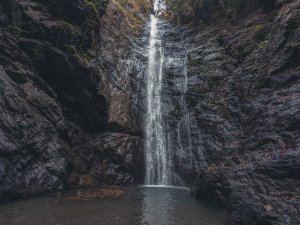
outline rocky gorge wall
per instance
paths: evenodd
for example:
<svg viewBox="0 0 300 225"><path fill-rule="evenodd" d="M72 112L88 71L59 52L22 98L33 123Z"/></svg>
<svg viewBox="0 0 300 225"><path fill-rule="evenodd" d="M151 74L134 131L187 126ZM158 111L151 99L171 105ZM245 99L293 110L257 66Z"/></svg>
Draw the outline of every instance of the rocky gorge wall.
<svg viewBox="0 0 300 225"><path fill-rule="evenodd" d="M3 0L0 4L0 150L0 197L11 197L22 196L71 187L83 187L101 184L128 184L141 182L143 174L143 158L141 133L132 114L133 101L129 101L135 94L133 83L135 73L121 73L127 64L124 60L132 45L130 37L138 37L142 25L150 10L150 1L93 0L43 1ZM127 72L133 67L127 66Z"/></svg>
<svg viewBox="0 0 300 225"><path fill-rule="evenodd" d="M175 171L179 185L193 185L192 192L197 197L223 203L229 208L232 222L236 224L299 224L300 192L299 188L300 156L300 125L299 42L300 0L241 0L166 0L169 10L164 17L175 23L160 22L164 52L163 116L168 146L174 153ZM83 187L101 184L129 184L141 182L144 174L143 137L146 90L145 75L147 60L148 30L144 24L150 12L150 0L112 0L108 1L80 0L54 1L14 0L2 0L0 7L0 197L22 196L71 187Z"/></svg>
<svg viewBox="0 0 300 225"><path fill-rule="evenodd" d="M187 63L187 90L185 96L190 123L191 140L193 148L193 159L197 173L192 191L199 198L221 202L229 208L231 222L235 224L299 224L300 194L300 182L299 177L300 167L300 85L299 81L300 69L300 35L299 31L300 15L300 1L248 1L220 0L210 1L206 0L176 1L168 0L169 12L164 16L174 22L188 27L185 37L189 37Z"/></svg>

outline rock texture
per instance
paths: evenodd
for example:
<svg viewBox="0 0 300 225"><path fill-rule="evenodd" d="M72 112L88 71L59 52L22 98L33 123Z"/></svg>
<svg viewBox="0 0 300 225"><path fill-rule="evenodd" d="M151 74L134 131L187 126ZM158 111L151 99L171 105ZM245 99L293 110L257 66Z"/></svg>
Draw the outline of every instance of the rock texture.
<svg viewBox="0 0 300 225"><path fill-rule="evenodd" d="M128 184L141 182L143 174L143 157L141 135L129 108L134 106L129 100L134 93L132 83L135 73L118 73L119 66L124 65L122 58L131 48L132 44L128 38L133 34L137 35L150 6L148 1L129 1L127 6L121 1L85 1L71 0L65 1L3 0L0 4L0 146L0 197L21 196L69 187L86 186L101 184Z"/></svg>
<svg viewBox="0 0 300 225"><path fill-rule="evenodd" d="M200 198L221 202L229 208L231 215L231 222L235 224L291 224L295 225L300 223L300 176L300 125L299 121L300 111L300 35L299 31L300 15L300 1L236 1L232 0L222 1L191 1L187 8L193 4L194 8L186 11L191 13L187 14L179 10L174 10L174 15L165 15L169 18L188 23L192 31L187 35L194 37L188 52L188 86L186 96L187 107L190 115L192 146L198 146L193 151L198 175L193 186L193 194Z"/></svg>
<svg viewBox="0 0 300 225"><path fill-rule="evenodd" d="M197 166L196 164L199 160L197 154L195 154L197 147L192 141L192 130L193 122L187 101L188 81L188 54L189 50L192 46L192 36L189 36L188 30L183 27L173 25L163 20L160 25L160 27L164 51L164 73L162 99L163 102L162 111L167 143L168 151L172 152L174 165L173 171L175 175L173 179L174 184L182 186L190 184L193 180Z"/></svg>
<svg viewBox="0 0 300 225"><path fill-rule="evenodd" d="M189 24L185 27L180 27L164 22L160 23L164 54L163 114L168 148L174 152L176 184L193 184L193 194L199 198L221 202L230 209L232 224L278 225L300 225L300 82L300 36L299 32L300 14L300 0L168 0L169 12L164 16L178 24ZM0 8L0 197L21 196L76 186L91 186L99 184L130 184L142 181L144 172L143 157L143 125L145 111L148 31L144 23L150 10L150 0L107 1L93 0L40 1L34 0L1 0Z"/></svg>

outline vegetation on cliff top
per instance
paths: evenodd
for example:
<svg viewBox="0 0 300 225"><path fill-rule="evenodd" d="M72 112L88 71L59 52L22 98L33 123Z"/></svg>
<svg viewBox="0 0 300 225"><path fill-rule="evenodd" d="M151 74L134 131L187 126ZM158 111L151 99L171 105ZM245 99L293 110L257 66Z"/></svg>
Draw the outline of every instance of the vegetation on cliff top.
<svg viewBox="0 0 300 225"><path fill-rule="evenodd" d="M244 15L244 13L251 9L258 7L262 7L266 9L272 8L276 4L277 4L275 0L165 0L168 7L168 12L166 13L166 17L171 20L178 23L188 23L192 21L195 22L199 21L206 22L212 19L216 18L220 18L224 19L229 18L236 18Z"/></svg>
<svg viewBox="0 0 300 225"><path fill-rule="evenodd" d="M85 0L77 7L83 11L79 14L77 9L75 16L68 18L63 18L57 30L57 44L66 49L69 54L82 64L88 66L91 59L95 58L100 50L101 36L101 18L105 15L114 17L113 16L117 14L123 18L122 20L126 21L128 26L133 32L137 32L143 23L143 18L140 16L147 13L151 10L151 4L150 0Z"/></svg>
<svg viewBox="0 0 300 225"><path fill-rule="evenodd" d="M141 19L141 14L146 14L150 12L151 6L151 2L148 0L138 0L140 1L132 0L111 0L113 5L114 3L117 7L118 13L120 13L126 22L128 26L136 32L141 26L144 22L142 18Z"/></svg>

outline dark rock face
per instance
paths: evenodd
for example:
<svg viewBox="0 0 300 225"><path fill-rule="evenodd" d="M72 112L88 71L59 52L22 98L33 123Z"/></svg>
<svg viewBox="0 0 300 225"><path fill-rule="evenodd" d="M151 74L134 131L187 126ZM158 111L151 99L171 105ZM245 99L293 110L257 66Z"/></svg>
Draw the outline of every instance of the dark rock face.
<svg viewBox="0 0 300 225"><path fill-rule="evenodd" d="M180 44L170 44L170 54L183 54L177 64L166 71L167 89L170 94L167 106L171 130L176 130L175 126L183 115L188 115L187 129L172 136L176 158L177 172L185 181L195 180L192 191L194 195L200 198L223 203L231 211L231 222L235 224L299 224L300 193L299 166L300 159L299 148L300 129L299 122L300 109L299 105L300 91L299 76L300 72L299 41L300 1L209 1L191 0L184 4L185 10L174 10L176 21L190 23L191 31L174 32L173 36L166 37L167 41L184 43L185 51L179 48ZM185 91L176 91L184 81L182 70L187 66L187 86ZM181 164L176 155L183 150L183 155L189 155L190 162ZM190 165L192 171L197 171L197 177L186 169ZM194 14L186 14L191 7ZM184 104L187 110L180 110ZM174 5L178 1L168 1ZM188 52L186 57L183 52Z"/></svg>
<svg viewBox="0 0 300 225"><path fill-rule="evenodd" d="M117 2L113 1L108 5L103 1L95 8L82 1L73 0L67 1L35 1L5 0L0 2L0 141L0 197L21 196L76 186L89 186L101 184L129 184L141 182L143 178L143 158L141 133L130 110L136 104L129 101L134 94L133 81L138 73L133 72L135 63L128 65L121 58L132 46L129 40L132 30L123 17L116 14ZM127 70L117 71L123 65L127 65ZM120 89L116 86L122 84Z"/></svg>
<svg viewBox="0 0 300 225"><path fill-rule="evenodd" d="M174 152L175 172L178 184L193 184L193 194L197 197L223 203L231 211L231 221L236 224L299 224L300 192L300 88L299 79L300 69L299 0L250 0L196 1L185 1L193 6L193 14L183 15L185 23L193 19L190 29L183 29L164 22L160 22L165 59L164 63L163 112L168 148ZM91 186L101 184L128 184L141 182L144 175L143 132L146 92L146 85L148 30L142 29L139 36L128 38L143 22L142 13L148 12L137 8L142 12L138 18L120 10L119 1L111 0L108 5L103 1L98 5L85 4L86 1L70 0L66 1L2 0L0 7L0 197L21 196L76 186Z"/></svg>
<svg viewBox="0 0 300 225"><path fill-rule="evenodd" d="M300 136L299 116L300 112L300 85L299 81L300 67L299 43L300 1L195 1L200 4L195 9L198 14L194 18L191 31L182 36L186 37L192 37L187 46L188 51L187 58L188 79L187 90L184 96L189 115L193 164L198 174L193 187L193 194L200 198L221 202L228 207L231 213L231 221L236 224L299 224L300 192L299 166L300 160L299 142ZM240 4L246 2L245 11L240 11ZM183 137L183 143L189 143L188 137ZM184 151L189 153L189 149L185 144ZM175 97L179 101L180 93Z"/></svg>
<svg viewBox="0 0 300 225"><path fill-rule="evenodd" d="M165 132L165 137L167 144L168 151L173 152L173 158L174 166L173 170L174 174L174 184L184 186L191 183L193 180L199 159L197 157L195 144L193 146L192 134L193 118L189 110L187 103L188 77L188 52L192 45L192 40L188 37L186 29L178 27L166 22L161 22L159 28L161 31L164 53L164 72L162 100L163 101L162 110Z"/></svg>

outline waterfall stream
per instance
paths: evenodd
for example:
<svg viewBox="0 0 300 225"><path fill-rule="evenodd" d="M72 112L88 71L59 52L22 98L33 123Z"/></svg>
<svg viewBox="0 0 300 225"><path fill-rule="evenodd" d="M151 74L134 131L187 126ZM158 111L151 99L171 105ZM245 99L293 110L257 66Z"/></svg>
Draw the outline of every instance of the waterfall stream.
<svg viewBox="0 0 300 225"><path fill-rule="evenodd" d="M146 185L180 186L185 185L181 176L188 173L193 164L191 125L190 116L186 100L188 88L188 44L184 41L185 37L181 30L158 17L167 9L163 0L155 0L154 5L155 15L151 15L149 28L150 32L148 55L148 66L146 75L147 97L146 105L145 134L145 166L146 170L145 181Z"/></svg>
<svg viewBox="0 0 300 225"><path fill-rule="evenodd" d="M153 15L151 15L150 30L150 39L148 68L147 79L147 108L146 131L146 174L145 183L148 185L171 185L171 157L167 150L166 140L162 118L162 101L161 94L162 90L163 68L164 57L162 43L158 28L159 19Z"/></svg>

